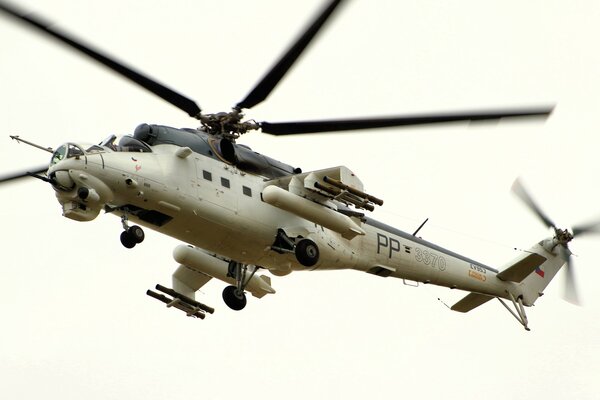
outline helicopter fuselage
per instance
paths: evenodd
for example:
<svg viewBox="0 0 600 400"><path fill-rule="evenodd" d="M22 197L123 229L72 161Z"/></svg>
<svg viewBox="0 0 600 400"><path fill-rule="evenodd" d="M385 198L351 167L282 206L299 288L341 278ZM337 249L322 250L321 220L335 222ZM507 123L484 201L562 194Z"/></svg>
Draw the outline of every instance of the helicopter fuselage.
<svg viewBox="0 0 600 400"><path fill-rule="evenodd" d="M521 294L517 284L497 279L497 270L362 215L347 213L350 217L343 215L344 205L328 202L317 207L351 220L359 229L350 237L299 215L266 202L263 195L267 188L279 184L280 180L249 173L214 156L200 154L178 144L158 144L141 151L113 151L107 147L93 146L87 150L79 147L81 154L60 160L52 165L47 174L61 184L55 185L56 195L63 208L63 215L79 221L92 220L103 210L182 241L221 259L262 267L279 276L301 270L328 270L353 269L384 277L393 277L507 298L509 292ZM279 231L291 240L310 239L318 246L319 258L312 266L302 265L292 251L278 251L277 243ZM310 200L291 194L298 198L299 206ZM531 305L536 298L524 299L525 305Z"/></svg>

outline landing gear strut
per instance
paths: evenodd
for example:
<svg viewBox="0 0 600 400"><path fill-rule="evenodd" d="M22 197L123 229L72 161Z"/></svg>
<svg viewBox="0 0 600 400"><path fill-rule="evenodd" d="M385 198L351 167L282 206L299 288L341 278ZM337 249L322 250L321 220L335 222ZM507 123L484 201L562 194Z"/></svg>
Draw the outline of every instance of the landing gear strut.
<svg viewBox="0 0 600 400"><path fill-rule="evenodd" d="M246 286L250 281L259 267L254 268L247 279L248 265L231 260L229 263L227 276L235 278L236 284L228 286L223 290L222 296L224 301L229 308L236 311L242 310L247 305L247 299L244 291Z"/></svg>
<svg viewBox="0 0 600 400"><path fill-rule="evenodd" d="M502 304L517 320L525 329L525 330L530 331L530 329L528 326L528 319L526 315L522 299L522 296L515 298L512 293L509 292L508 294L511 300L516 311L516 313L512 310L510 308L500 297L497 297Z"/></svg>
<svg viewBox="0 0 600 400"><path fill-rule="evenodd" d="M120 240L123 246L130 249L134 247L135 245L140 243L144 240L145 236L144 232L142 228L136 225L128 226L127 221L129 220L125 214L121 219L124 230L120 236Z"/></svg>

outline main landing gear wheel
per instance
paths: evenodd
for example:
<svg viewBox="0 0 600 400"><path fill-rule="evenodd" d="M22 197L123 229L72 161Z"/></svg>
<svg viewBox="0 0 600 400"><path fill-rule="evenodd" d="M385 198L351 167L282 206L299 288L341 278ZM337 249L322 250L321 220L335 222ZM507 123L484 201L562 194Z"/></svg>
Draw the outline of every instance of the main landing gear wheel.
<svg viewBox="0 0 600 400"><path fill-rule="evenodd" d="M243 291L238 290L236 286L231 285L226 287L223 291L222 296L224 301L229 308L236 311L240 311L246 306L247 302L246 296Z"/></svg>
<svg viewBox="0 0 600 400"><path fill-rule="evenodd" d="M319 258L319 250L317 245L312 240L308 239L301 239L296 245L295 250L295 254L298 261L304 266L309 267L314 266L318 262Z"/></svg>
<svg viewBox="0 0 600 400"><path fill-rule="evenodd" d="M121 233L120 238L121 242L123 246L130 249L134 247L135 245L140 243L144 240L145 236L143 229L137 225L133 225L126 230Z"/></svg>

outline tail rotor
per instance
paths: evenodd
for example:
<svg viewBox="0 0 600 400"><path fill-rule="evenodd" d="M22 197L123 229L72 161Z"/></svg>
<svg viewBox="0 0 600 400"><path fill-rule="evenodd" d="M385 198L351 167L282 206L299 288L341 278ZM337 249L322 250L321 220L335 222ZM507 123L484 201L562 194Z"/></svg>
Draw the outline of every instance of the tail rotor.
<svg viewBox="0 0 600 400"><path fill-rule="evenodd" d="M558 228L554 222L547 216L533 199L526 189L520 179L516 179L512 187L513 193L522 200L525 205L536 215L545 226L554 230L554 241L556 244L556 250L565 263L565 277L564 298L571 303L576 305L580 304L578 292L576 287L575 274L572 259L572 252L567 245L576 237L591 233L600 234L600 221L594 222L572 227L571 231Z"/></svg>

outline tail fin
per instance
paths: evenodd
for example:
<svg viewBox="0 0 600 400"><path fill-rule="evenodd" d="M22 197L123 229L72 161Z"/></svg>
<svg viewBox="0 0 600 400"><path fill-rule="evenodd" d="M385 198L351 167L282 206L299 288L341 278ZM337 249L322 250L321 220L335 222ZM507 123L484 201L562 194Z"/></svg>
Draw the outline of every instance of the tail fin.
<svg viewBox="0 0 600 400"><path fill-rule="evenodd" d="M552 239L547 239L532 247L526 255L514 261L509 267L498 274L498 278L518 283L524 305L529 306L533 305L538 298L542 296L545 289L556 275L560 269L566 262L560 255L548 250L553 248L554 244Z"/></svg>
<svg viewBox="0 0 600 400"><path fill-rule="evenodd" d="M486 303L496 297L502 304L517 320L529 332L528 321L525 311L524 306L532 306L539 297L543 295L543 291L566 262L559 249L560 244L554 237L541 242L522 254L514 260L495 276L501 280L507 282L505 295L494 295L472 292L451 307L452 310L466 313ZM503 298L510 299L514 307L514 312L505 302Z"/></svg>

